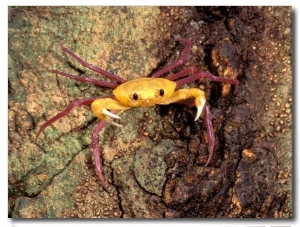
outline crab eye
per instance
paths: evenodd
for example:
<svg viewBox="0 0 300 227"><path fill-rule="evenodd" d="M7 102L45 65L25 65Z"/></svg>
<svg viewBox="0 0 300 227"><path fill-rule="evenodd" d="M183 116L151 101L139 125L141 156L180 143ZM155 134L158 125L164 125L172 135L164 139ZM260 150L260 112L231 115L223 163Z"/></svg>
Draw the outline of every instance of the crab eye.
<svg viewBox="0 0 300 227"><path fill-rule="evenodd" d="M164 90L162 89L161 88L159 92L160 96L163 96L164 94Z"/></svg>
<svg viewBox="0 0 300 227"><path fill-rule="evenodd" d="M133 99L136 100L138 100L138 94L136 93L133 94Z"/></svg>

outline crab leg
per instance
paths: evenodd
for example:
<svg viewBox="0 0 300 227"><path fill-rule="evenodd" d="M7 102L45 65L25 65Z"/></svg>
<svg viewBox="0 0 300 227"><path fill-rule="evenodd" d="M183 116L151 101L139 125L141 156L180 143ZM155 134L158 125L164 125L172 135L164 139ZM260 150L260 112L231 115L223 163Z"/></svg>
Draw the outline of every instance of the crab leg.
<svg viewBox="0 0 300 227"><path fill-rule="evenodd" d="M99 177L101 184L106 191L108 192L104 179L103 172L102 160L100 156L100 151L98 143L99 143L98 139L98 135L101 130L105 127L106 123L105 121L100 121L100 122L95 128L93 131L92 136L92 144L94 161L97 173Z"/></svg>
<svg viewBox="0 0 300 227"><path fill-rule="evenodd" d="M82 65L96 72L109 78L118 82L122 83L126 82L126 80L120 77L108 72L101 69L88 63L84 61L72 52L62 45L62 43L60 43L62 50L69 55L78 62Z"/></svg>
<svg viewBox="0 0 300 227"><path fill-rule="evenodd" d="M196 67L193 66L189 68L177 73L172 75L166 78L173 81L177 79L185 76L190 73L197 73L193 75L182 79L177 81L176 80L177 86L178 87L184 86L183 85L194 81L198 79L206 78L212 81L228 83L236 85L235 86L235 93L237 90L239 85L239 81L235 79L222 77L218 77L208 72L202 71Z"/></svg>
<svg viewBox="0 0 300 227"><path fill-rule="evenodd" d="M205 165L206 166L208 165L211 160L213 154L215 141L214 131L212 123L211 114L207 105L205 105L204 110L204 119L206 128L208 135L209 146L208 159Z"/></svg>
<svg viewBox="0 0 300 227"><path fill-rule="evenodd" d="M183 64L186 60L188 56L188 53L191 48L192 44L190 40L186 39L175 39L177 40L186 43L185 47L180 58L175 62L164 68L160 70L151 76L151 77L156 78L173 69Z"/></svg>
<svg viewBox="0 0 300 227"><path fill-rule="evenodd" d="M36 136L35 141L36 141L42 131L47 127L57 120L66 115L71 111L74 107L82 105L90 105L93 101L97 99L97 98L93 97L95 98L88 98L75 101L70 104L62 111L44 123L40 128Z"/></svg>
<svg viewBox="0 0 300 227"><path fill-rule="evenodd" d="M118 84L104 81L97 80L92 78L84 77L75 76L67 73L56 70L52 70L52 72L58 74L78 81L85 82L97 85L103 87L114 88L118 86Z"/></svg>

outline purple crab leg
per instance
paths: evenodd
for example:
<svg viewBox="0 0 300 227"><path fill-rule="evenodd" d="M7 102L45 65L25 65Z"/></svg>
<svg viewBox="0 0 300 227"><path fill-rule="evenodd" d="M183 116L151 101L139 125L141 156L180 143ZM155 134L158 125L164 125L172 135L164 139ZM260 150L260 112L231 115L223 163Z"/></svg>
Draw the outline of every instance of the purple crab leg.
<svg viewBox="0 0 300 227"><path fill-rule="evenodd" d="M106 123L105 121L100 121L100 122L95 128L92 134L92 142L93 154L96 170L100 180L101 184L106 191L108 192L108 190L105 183L103 175L103 171L102 160L100 156L100 151L98 143L99 143L98 139L98 135L101 130L105 127Z"/></svg>
<svg viewBox="0 0 300 227"><path fill-rule="evenodd" d="M62 45L62 43L60 43L62 50L69 55L78 62L82 65L96 72L109 78L118 82L122 83L126 82L126 80L120 77L108 72L90 64L86 62L80 58L72 52Z"/></svg>
<svg viewBox="0 0 300 227"><path fill-rule="evenodd" d="M172 75L166 78L173 81L186 75L190 73L196 73L196 74L186 77L177 81L176 80L177 86L178 87L180 87L186 84L194 81L198 79L206 78L212 81L228 83L236 85L235 86L235 92L236 92L239 86L239 81L235 79L222 77L218 77L208 72L202 71L196 67L193 66L180 72Z"/></svg>
<svg viewBox="0 0 300 227"><path fill-rule="evenodd" d="M190 50L192 45L191 40L185 39L175 39L177 40L186 43L185 47L180 58L175 62L164 68L160 70L151 76L151 77L156 78L173 69L183 64L186 60L188 56L189 50Z"/></svg>
<svg viewBox="0 0 300 227"><path fill-rule="evenodd" d="M96 97L92 98L88 98L75 101L70 104L62 111L44 123L40 128L36 136L35 141L36 141L42 131L47 127L57 120L66 115L71 111L74 107L82 105L90 105L93 101L97 99Z"/></svg>
<svg viewBox="0 0 300 227"><path fill-rule="evenodd" d="M78 81L85 82L100 86L102 87L115 88L119 85L118 84L104 81L97 80L92 78L84 77L75 76L67 73L56 70L52 70L52 72L69 78L73 79Z"/></svg>
<svg viewBox="0 0 300 227"><path fill-rule="evenodd" d="M204 113L204 117L205 125L207 130L208 136L209 146L208 159L205 165L206 166L208 165L212 158L213 153L214 149L215 139L214 131L212 123L211 114L208 106L206 105L205 104Z"/></svg>

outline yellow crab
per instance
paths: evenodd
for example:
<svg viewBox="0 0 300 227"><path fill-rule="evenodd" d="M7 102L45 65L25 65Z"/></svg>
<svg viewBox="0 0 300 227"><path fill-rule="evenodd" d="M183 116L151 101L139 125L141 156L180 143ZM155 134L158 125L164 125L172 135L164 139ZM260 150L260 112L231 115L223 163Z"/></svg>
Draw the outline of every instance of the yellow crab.
<svg viewBox="0 0 300 227"><path fill-rule="evenodd" d="M157 78L160 76L180 65L184 63L191 47L191 41L187 39L177 39L186 44L180 59L165 68L160 70L150 77L135 79L127 82L126 80L85 62L61 44L62 50L84 66L117 82L108 82L85 77L80 77L76 76L56 70L51 71L54 73L79 81L91 83L103 87L114 88L113 93L114 96L106 97L87 98L75 101L68 106L61 112L44 123L40 128L37 134L36 139L44 129L55 121L69 113L75 107L81 105L90 105L95 116L101 120L92 133L92 141L93 153L96 170L101 182L102 186L107 190L102 171L102 161L100 155L100 150L98 144L98 134L108 122L120 127L122 126L113 121L114 118L120 119L120 112L136 107L144 107L157 105L166 105L189 99L194 99L197 110L195 121L199 118L203 110L204 113L204 119L208 134L209 146L208 155L208 159L205 166L209 164L213 153L215 140L210 111L206 103L205 95L203 91L197 88L182 89L174 90L188 83L199 79L206 78L214 81L230 83L235 85L235 90L238 88L239 80L221 77L217 77L207 72L205 72L193 66L176 73L165 78Z"/></svg>
<svg viewBox="0 0 300 227"><path fill-rule="evenodd" d="M95 116L102 120L112 123L117 126L121 126L110 120L113 118L120 118L119 116L112 113L107 110L123 111L135 107L144 107L153 106L157 104L161 105L165 105L183 100L190 98L195 98L195 102L197 109L197 114L195 120L196 121L199 117L202 111L206 101L204 92L202 90L195 88L186 89L182 89L175 91L176 87L176 82L171 81L167 79L161 78L139 78L123 83L113 90L113 92L115 99L109 98L101 98L94 101L91 106L93 112Z"/></svg>

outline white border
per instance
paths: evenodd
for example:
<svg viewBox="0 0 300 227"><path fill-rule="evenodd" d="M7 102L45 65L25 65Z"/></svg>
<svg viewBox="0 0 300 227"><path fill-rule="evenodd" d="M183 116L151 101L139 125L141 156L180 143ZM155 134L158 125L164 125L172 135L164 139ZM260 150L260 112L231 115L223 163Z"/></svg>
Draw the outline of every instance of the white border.
<svg viewBox="0 0 300 227"><path fill-rule="evenodd" d="M117 5L165 5L171 6L174 5L195 6L199 5L204 6L211 6L215 5L217 6L228 5L251 6L249 5L260 6L264 5L279 6L297 6L297 0L288 0L284 1L280 0L269 0L261 1L257 0L247 1L240 1L234 0L230 1L218 0L203 1L189 0L165 0L161 1L155 0L142 2L137 0L110 0L109 2L105 1L89 0L74 0L70 2L65 1L53 0L46 0L42 1L34 0L29 1L29 0L25 1L19 0L6 0L4 2L6 6L9 5L15 6L20 5L20 6L35 5L41 5L39 6L48 5L62 6L69 5L73 6L82 5L86 6L89 5L93 6L98 5L110 5L108 6Z"/></svg>

